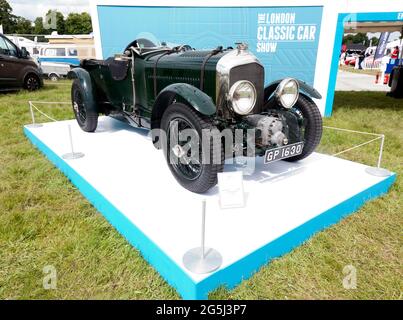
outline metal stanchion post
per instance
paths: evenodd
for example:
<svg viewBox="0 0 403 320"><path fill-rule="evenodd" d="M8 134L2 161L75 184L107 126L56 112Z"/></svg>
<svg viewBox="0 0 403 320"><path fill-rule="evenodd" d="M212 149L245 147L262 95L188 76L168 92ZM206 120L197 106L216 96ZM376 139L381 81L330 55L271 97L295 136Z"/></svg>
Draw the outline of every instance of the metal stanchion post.
<svg viewBox="0 0 403 320"><path fill-rule="evenodd" d="M201 237L201 241L202 255L202 259L206 258L205 257L205 222L206 206L206 202L205 198L202 202L202 222Z"/></svg>
<svg viewBox="0 0 403 320"><path fill-rule="evenodd" d="M382 168L381 169L381 164L383 152L384 142L385 137L382 133L381 138L381 142L380 147L378 160L377 165L376 167L367 167L366 170L367 173L375 176L382 177L386 177L391 175L391 173L389 170Z"/></svg>
<svg viewBox="0 0 403 320"><path fill-rule="evenodd" d="M84 154L80 152L74 152L73 142L71 129L71 125L68 125L69 137L70 144L71 150L71 152L63 155L62 158L67 160L71 160L80 158L84 157Z"/></svg>
<svg viewBox="0 0 403 320"><path fill-rule="evenodd" d="M33 109L32 103L33 102L29 101L30 113L31 113L32 123L26 126L32 128L40 127L44 126L41 124L37 124L35 120L35 117Z"/></svg>
<svg viewBox="0 0 403 320"><path fill-rule="evenodd" d="M221 266L222 262L222 257L220 253L214 249L205 247L205 234L206 202L205 198L202 202L202 217L201 240L201 247L198 247L191 249L184 254L183 259L183 263L186 268L192 272L199 274L211 273L216 270Z"/></svg>

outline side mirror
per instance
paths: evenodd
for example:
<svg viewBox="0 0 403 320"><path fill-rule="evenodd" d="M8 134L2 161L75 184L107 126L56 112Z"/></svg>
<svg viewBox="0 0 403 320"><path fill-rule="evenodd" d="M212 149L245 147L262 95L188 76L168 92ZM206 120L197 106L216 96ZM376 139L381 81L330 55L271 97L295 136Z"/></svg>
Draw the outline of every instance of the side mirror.
<svg viewBox="0 0 403 320"><path fill-rule="evenodd" d="M21 50L21 57L24 58L28 58L30 54L29 53L25 47L22 47Z"/></svg>

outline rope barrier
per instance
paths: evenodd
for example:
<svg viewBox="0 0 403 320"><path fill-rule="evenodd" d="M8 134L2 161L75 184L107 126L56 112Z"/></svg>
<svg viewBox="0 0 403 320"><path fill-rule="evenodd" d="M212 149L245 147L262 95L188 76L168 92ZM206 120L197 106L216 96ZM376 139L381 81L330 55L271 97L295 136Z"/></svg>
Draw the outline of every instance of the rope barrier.
<svg viewBox="0 0 403 320"><path fill-rule="evenodd" d="M367 132L335 127L327 126L323 126L323 128L328 129L339 131L359 134L366 135L376 136L376 138L370 140L351 147L341 151L335 153L331 155L335 157L363 146L371 143L378 140L381 140L378 162L377 167L380 168L383 150L384 140L385 137L384 134L379 134ZM61 105L71 105L71 102L55 102L33 101L29 101L30 110L32 118L32 123L35 124L35 119L33 109L37 110L39 113L52 121L57 122L57 120L48 115L33 104L54 105L56 104Z"/></svg>
<svg viewBox="0 0 403 320"><path fill-rule="evenodd" d="M336 153L331 156L337 156L339 155L358 148L380 139L381 141L378 160L377 165L378 168L380 168L382 158L385 135L383 134L378 134L360 131L348 129L332 127L330 126L323 126L323 128L346 132L355 133L359 134L366 135L376 136L377 137L368 141L349 148L345 150Z"/></svg>

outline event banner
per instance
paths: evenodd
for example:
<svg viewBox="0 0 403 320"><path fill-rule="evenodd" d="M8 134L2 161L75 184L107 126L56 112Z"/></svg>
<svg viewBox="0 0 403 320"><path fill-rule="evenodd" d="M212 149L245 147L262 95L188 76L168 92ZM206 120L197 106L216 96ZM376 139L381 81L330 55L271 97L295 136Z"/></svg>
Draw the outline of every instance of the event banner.
<svg viewBox="0 0 403 320"><path fill-rule="evenodd" d="M379 43L376 50L374 57L374 60L378 59L383 57L385 52L387 43L388 43L388 39L390 34L389 32L382 32L380 37L379 39Z"/></svg>
<svg viewBox="0 0 403 320"><path fill-rule="evenodd" d="M169 45L188 44L197 49L211 49L219 46L234 47L236 42L246 42L251 50L265 66L265 83L289 76L299 78L313 85L322 14L322 7L197 7L146 7L98 6L98 15L101 37L103 58L122 52L126 45L136 38L147 38L157 43L165 42Z"/></svg>

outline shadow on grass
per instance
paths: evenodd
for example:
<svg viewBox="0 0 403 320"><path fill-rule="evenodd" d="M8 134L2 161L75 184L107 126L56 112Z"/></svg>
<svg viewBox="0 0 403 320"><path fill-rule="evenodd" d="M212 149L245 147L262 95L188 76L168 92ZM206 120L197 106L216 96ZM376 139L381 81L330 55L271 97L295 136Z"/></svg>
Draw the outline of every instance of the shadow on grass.
<svg viewBox="0 0 403 320"><path fill-rule="evenodd" d="M17 93L21 90L23 89L3 89L5 90L0 90L0 97L3 96L5 96L9 94Z"/></svg>
<svg viewBox="0 0 403 320"><path fill-rule="evenodd" d="M56 86L58 85L52 85L46 84L41 88L39 89L34 91L30 91L23 88L17 88L9 89L2 91L0 91L0 96L15 95L22 93L20 94L30 94L35 95L33 94L44 92L53 91L56 89L61 89Z"/></svg>
<svg viewBox="0 0 403 320"><path fill-rule="evenodd" d="M344 108L355 109L368 109L391 110L401 110L403 107L403 99L398 99L388 96L387 96L385 92L372 92L370 91L352 92L337 91L335 95L333 110L336 110Z"/></svg>

